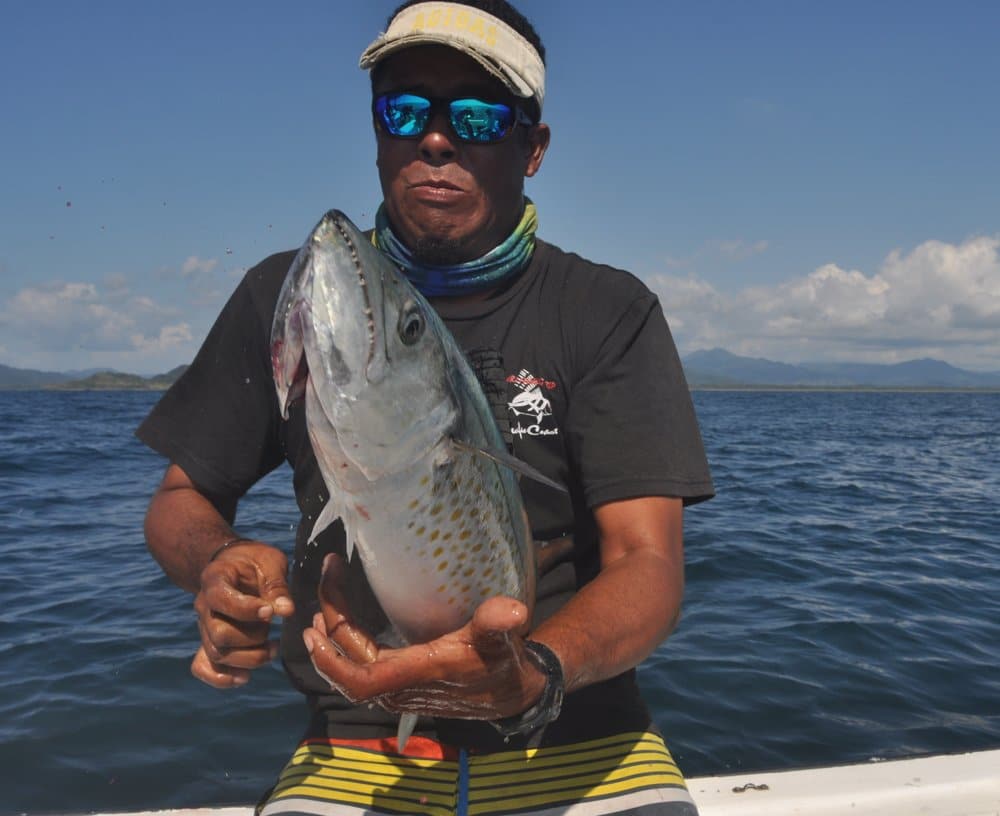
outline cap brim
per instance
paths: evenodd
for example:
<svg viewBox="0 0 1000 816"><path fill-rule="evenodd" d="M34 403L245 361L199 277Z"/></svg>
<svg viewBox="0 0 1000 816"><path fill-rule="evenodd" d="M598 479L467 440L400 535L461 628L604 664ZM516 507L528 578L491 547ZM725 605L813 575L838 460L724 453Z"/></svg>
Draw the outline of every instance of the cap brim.
<svg viewBox="0 0 1000 816"><path fill-rule="evenodd" d="M452 48L468 55L505 86L515 97L535 100L540 112L544 96L545 66L538 50L515 29L489 13L459 3L430 0L406 7L391 20L387 30L376 39L363 53L360 60L360 68L370 69L394 53L417 46L434 44Z"/></svg>

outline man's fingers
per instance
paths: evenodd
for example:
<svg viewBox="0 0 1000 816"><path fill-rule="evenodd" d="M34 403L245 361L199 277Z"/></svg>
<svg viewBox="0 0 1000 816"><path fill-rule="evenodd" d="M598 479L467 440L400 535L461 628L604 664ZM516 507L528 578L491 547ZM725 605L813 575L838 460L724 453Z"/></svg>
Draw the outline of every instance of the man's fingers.
<svg viewBox="0 0 1000 816"><path fill-rule="evenodd" d="M196 597L195 607L201 617L209 611L221 614L236 621L249 622L270 620L275 611L270 602L257 595L245 592L238 588L232 576L221 572L207 576L203 575L201 591Z"/></svg>
<svg viewBox="0 0 1000 816"><path fill-rule="evenodd" d="M232 667L253 668L265 665L277 656L279 642L267 640L268 628L253 627L258 631L248 632L241 631L229 622L213 618L206 621L199 620L198 624L202 642L202 648L213 663Z"/></svg>
<svg viewBox="0 0 1000 816"><path fill-rule="evenodd" d="M291 593L286 583L284 567L280 572L274 572L263 566L260 570L259 583L261 597L270 607L273 613L267 617L273 616L286 617L294 613L294 605L291 599ZM258 610L258 615L262 614Z"/></svg>
<svg viewBox="0 0 1000 816"><path fill-rule="evenodd" d="M294 612L294 606L286 580L287 558L280 550L259 542L248 542L222 553L216 561L208 565L201 576L201 595L205 596L207 607L237 620L245 621L260 620L269 621L275 616L286 617Z"/></svg>
<svg viewBox="0 0 1000 816"><path fill-rule="evenodd" d="M357 661L347 654L341 652L319 628L307 628L302 635L316 671L337 690L354 702L379 698L413 686L420 686L434 678L433 647L428 644L405 647L400 649L383 649L374 660Z"/></svg>
<svg viewBox="0 0 1000 816"><path fill-rule="evenodd" d="M325 632L343 655L358 663L368 663L374 661L378 654L378 648L374 640L351 620L346 600L342 589L347 566L341 557L331 554L324 561L323 570L319 590L319 598Z"/></svg>
<svg viewBox="0 0 1000 816"><path fill-rule="evenodd" d="M229 667L217 664L211 660L203 647L198 650L191 663L191 672L193 676L210 686L221 689L241 686L246 684L250 678L250 672L246 669Z"/></svg>
<svg viewBox="0 0 1000 816"><path fill-rule="evenodd" d="M340 653L323 632L315 628L306 628L303 633L303 639L316 672L329 683L332 689L339 692L352 702L358 702L376 696L368 692L372 682L360 665Z"/></svg>
<svg viewBox="0 0 1000 816"><path fill-rule="evenodd" d="M270 627L269 623L255 616L247 620L241 620L222 613L211 607L204 594L198 594L193 604L198 616L198 622L203 642L210 642L220 649L244 648L258 646L267 640Z"/></svg>

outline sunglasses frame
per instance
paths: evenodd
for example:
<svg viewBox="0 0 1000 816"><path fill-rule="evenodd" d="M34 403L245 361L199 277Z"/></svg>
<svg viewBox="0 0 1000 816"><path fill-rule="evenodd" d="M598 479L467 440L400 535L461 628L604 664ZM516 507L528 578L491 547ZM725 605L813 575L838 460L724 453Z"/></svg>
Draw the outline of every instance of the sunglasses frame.
<svg viewBox="0 0 1000 816"><path fill-rule="evenodd" d="M451 131L463 144L474 145L492 145L505 141L515 129L518 124L532 126L536 124L519 104L509 104L505 102L491 101L472 95L456 96L452 98L436 97L410 91L395 91L380 94L372 100L372 115L380 128L388 137L409 140L419 139L425 135L429 125L437 111L444 110ZM508 128L499 138L486 140L476 140L463 137L456 127L452 117L451 104L464 99L473 100L491 106L499 105L510 109L513 118ZM422 129L417 133L407 135L393 133L387 124L384 112L378 108L380 103L391 98L405 95L412 96L427 101L430 106L427 112L427 119Z"/></svg>

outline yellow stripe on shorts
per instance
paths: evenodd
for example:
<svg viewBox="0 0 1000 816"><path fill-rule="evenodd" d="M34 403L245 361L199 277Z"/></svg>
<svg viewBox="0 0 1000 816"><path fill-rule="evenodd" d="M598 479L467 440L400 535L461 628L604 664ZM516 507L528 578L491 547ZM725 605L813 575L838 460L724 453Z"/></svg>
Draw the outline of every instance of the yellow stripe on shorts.
<svg viewBox="0 0 1000 816"><path fill-rule="evenodd" d="M454 816L458 762L437 757L402 756L369 748L359 748L333 742L307 741L299 747L286 766L262 811L263 816L291 811L324 814L370 813L409 814L416 816Z"/></svg>
<svg viewBox="0 0 1000 816"><path fill-rule="evenodd" d="M653 733L635 732L566 746L500 753L482 757L470 757L469 816L548 810L586 802L595 802L627 796L633 801L664 801L663 790L668 791L666 798L690 802L683 777L661 738ZM628 796L649 791L661 792L652 797Z"/></svg>
<svg viewBox="0 0 1000 816"><path fill-rule="evenodd" d="M650 732L632 732L570 745L467 756L467 775L462 773L457 750L420 737L423 754L404 756L348 741L316 740L303 742L286 766L261 815L270 816L293 813L326 816L371 816L375 814L406 814L410 816L495 816L517 814L528 816L589 816L626 811L662 813L664 803L676 803L669 811L692 802L682 776L661 737ZM467 778L467 790L459 790Z"/></svg>

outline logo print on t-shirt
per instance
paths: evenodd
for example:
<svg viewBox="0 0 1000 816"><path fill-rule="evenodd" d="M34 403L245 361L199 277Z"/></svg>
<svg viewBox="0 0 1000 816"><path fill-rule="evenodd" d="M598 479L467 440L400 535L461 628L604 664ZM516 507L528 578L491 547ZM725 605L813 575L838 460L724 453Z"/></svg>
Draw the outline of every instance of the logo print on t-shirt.
<svg viewBox="0 0 1000 816"><path fill-rule="evenodd" d="M521 369L520 374L507 376L506 380L520 389L519 393L508 403L508 407L513 416L511 428L511 432L515 437L558 435L559 431L558 427L542 428L544 419L552 416L551 402L544 394L542 389L553 390L556 386L556 382L533 376L527 369Z"/></svg>

